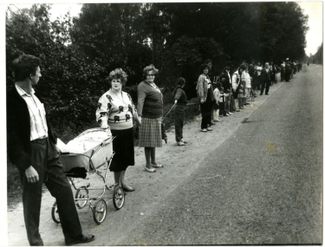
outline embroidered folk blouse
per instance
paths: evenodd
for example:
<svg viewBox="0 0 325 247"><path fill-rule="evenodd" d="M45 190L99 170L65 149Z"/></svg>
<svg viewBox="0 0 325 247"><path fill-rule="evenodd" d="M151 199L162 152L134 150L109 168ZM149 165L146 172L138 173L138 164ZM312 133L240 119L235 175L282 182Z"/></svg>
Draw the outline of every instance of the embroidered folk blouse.
<svg viewBox="0 0 325 247"><path fill-rule="evenodd" d="M135 112L135 107L132 101L131 97L128 93L121 91L121 97L117 97L110 89L100 97L97 108L96 113L96 121L99 123L100 127L105 128L109 127L114 130L119 130L128 129L133 127L133 115Z"/></svg>

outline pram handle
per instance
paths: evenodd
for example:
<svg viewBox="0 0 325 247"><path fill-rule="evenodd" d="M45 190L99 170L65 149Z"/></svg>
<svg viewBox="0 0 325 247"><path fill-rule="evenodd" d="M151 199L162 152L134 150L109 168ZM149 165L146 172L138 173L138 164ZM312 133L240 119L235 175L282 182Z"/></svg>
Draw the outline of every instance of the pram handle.
<svg viewBox="0 0 325 247"><path fill-rule="evenodd" d="M111 138L105 139L100 145L101 147L108 144L112 141L114 141L112 140L116 137L114 136Z"/></svg>
<svg viewBox="0 0 325 247"><path fill-rule="evenodd" d="M94 154L96 152L102 147L108 144L113 141L115 137L113 136L112 138L108 138L106 139L99 145L98 146L95 150L94 148L91 153L89 158L91 159L91 158Z"/></svg>

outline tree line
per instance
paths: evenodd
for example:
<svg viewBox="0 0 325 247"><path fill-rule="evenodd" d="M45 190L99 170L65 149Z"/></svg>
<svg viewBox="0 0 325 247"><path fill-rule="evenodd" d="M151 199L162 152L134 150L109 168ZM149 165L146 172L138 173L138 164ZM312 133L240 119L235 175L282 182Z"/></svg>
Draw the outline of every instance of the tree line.
<svg viewBox="0 0 325 247"><path fill-rule="evenodd" d="M321 44L321 45L318 49L316 53L309 58L309 61L312 63L319 64L323 64L323 44Z"/></svg>
<svg viewBox="0 0 325 247"><path fill-rule="evenodd" d="M157 79L159 87L174 88L176 77L183 76L187 81L186 90L190 97L195 97L195 82L201 70L201 66L208 58L213 62L212 75L218 75L226 64L236 66L243 61L249 62L258 61L271 61L278 63L288 57L295 60L304 59L305 35L307 28L307 19L296 2L261 2L227 3L212 2L208 3L123 3L83 4L80 15L73 18L69 15L51 22L49 17L50 5L37 4L28 9L13 11L9 5L6 18L6 51L7 89L13 85L12 60L20 54L25 53L36 55L42 59L43 76L39 85L38 94L48 107L49 119L59 133L68 130L77 133L95 122L94 113L98 98L108 89L106 78L111 70L120 66L129 74L127 88L136 101L135 87L142 79L142 67L152 63L161 70Z"/></svg>

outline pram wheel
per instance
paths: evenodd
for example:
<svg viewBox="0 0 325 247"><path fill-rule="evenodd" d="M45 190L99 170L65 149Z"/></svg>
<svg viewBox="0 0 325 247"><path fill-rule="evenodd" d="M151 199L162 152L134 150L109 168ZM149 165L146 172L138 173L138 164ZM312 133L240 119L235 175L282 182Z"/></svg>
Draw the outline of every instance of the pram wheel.
<svg viewBox="0 0 325 247"><path fill-rule="evenodd" d="M83 186L79 188L78 188L75 195L76 206L80 209L81 209L86 206L87 202L88 204L89 197L89 193L88 189L84 186Z"/></svg>
<svg viewBox="0 0 325 247"><path fill-rule="evenodd" d="M103 199L101 199L97 201L92 209L93 213L93 217L95 222L99 225L100 224L105 220L107 212L107 204L105 200Z"/></svg>
<svg viewBox="0 0 325 247"><path fill-rule="evenodd" d="M51 214L53 221L58 224L60 223L60 220L58 212L57 202L55 201L52 207Z"/></svg>
<svg viewBox="0 0 325 247"><path fill-rule="evenodd" d="M114 187L113 196L113 204L116 209L117 210L121 209L123 207L125 200L125 195L123 189L119 186L118 185Z"/></svg>

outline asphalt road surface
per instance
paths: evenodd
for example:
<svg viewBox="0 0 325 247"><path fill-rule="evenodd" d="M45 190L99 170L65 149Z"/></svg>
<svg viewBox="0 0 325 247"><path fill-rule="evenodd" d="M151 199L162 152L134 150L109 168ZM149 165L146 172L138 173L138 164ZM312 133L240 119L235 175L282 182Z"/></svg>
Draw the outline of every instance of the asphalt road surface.
<svg viewBox="0 0 325 247"><path fill-rule="evenodd" d="M310 65L306 71L298 72L290 82L283 82L273 85L268 96L259 96L251 105L216 124L212 132L206 133L199 132L200 118L184 126L184 136L190 143L185 147L175 147L173 129L168 133L169 143L157 151L157 160L165 166L154 174L143 172L144 156L142 149L136 148L136 166L128 169L127 180L137 191L127 194L125 206L120 211L115 211L109 199L109 192L106 198L109 206L107 219L100 226L94 223L88 207L79 211L80 217L84 231L94 233L97 239L90 245L188 245L261 244L322 244L322 136L323 132L322 93L322 66ZM64 245L60 224L56 225L51 219L50 210L54 199L46 192L42 203L41 232L45 245ZM8 210L8 245L27 245L22 215L22 206L20 204Z"/></svg>
<svg viewBox="0 0 325 247"><path fill-rule="evenodd" d="M281 88L274 93L249 118L245 118L242 124L231 138L210 153L195 172L164 200L164 206L155 213L156 217L151 217L124 239L121 243L130 244L144 241L148 245L209 244L314 244L322 242L322 134L322 72L321 67L312 67L308 73L300 73L291 82L283 84Z"/></svg>

